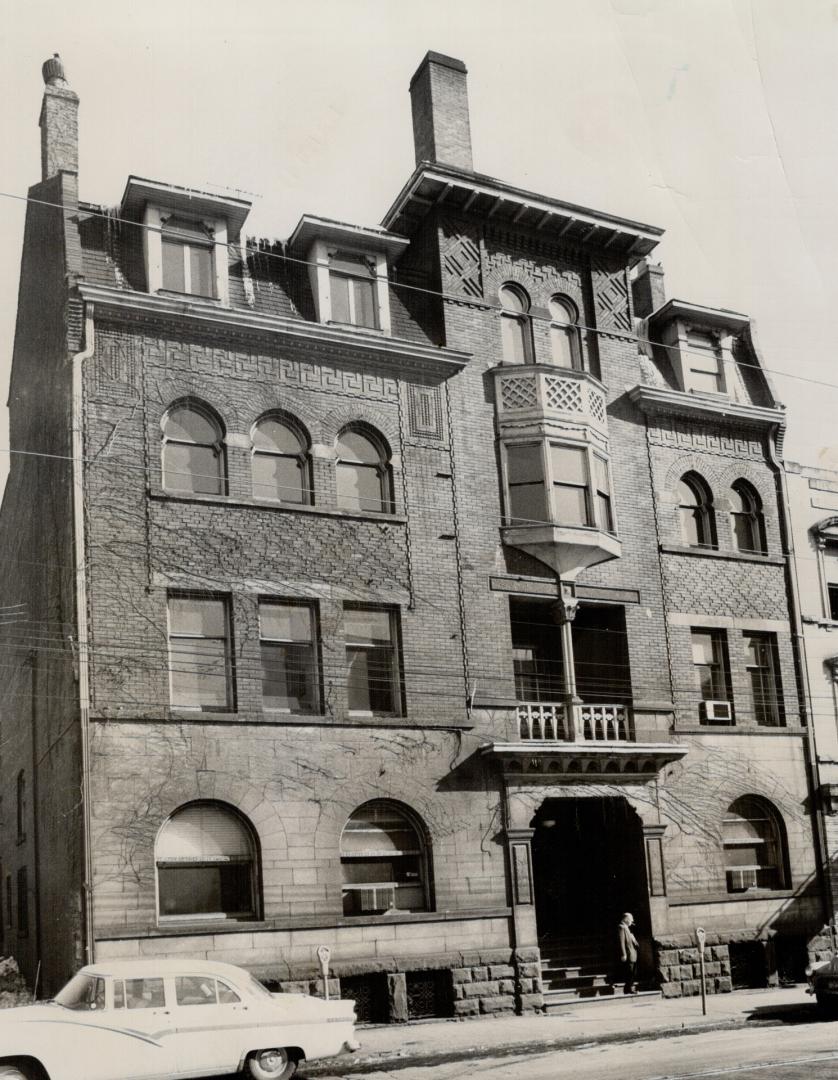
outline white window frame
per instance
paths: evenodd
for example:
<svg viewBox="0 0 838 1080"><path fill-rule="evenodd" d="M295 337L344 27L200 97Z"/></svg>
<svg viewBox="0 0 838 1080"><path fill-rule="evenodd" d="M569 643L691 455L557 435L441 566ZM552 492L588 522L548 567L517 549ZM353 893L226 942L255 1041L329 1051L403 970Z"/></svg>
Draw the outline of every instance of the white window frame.
<svg viewBox="0 0 838 1080"><path fill-rule="evenodd" d="M586 442L577 442L560 438L536 438L503 440L503 468L505 515L505 524L517 527L511 511L511 502L509 490L508 450L513 447L538 445L540 449L543 480L548 517L546 522L525 522L520 524L537 526L550 525L568 528L594 529L613 536L618 536L618 525L613 493L613 480L609 456L605 451ZM586 525L559 521L555 507L555 487L562 482L554 479L550 451L551 446L583 451L585 455L586 483L586 500L591 523ZM595 457L603 463L608 483L608 495L612 528L607 528L607 523L601 520L596 475Z"/></svg>
<svg viewBox="0 0 838 1080"><path fill-rule="evenodd" d="M316 239L309 249L307 258L318 321L324 324L330 323L356 331L391 336L392 328L389 297L388 262L386 253L355 245L350 242L338 244ZM353 323L337 322L333 319L331 295L331 260L334 255L356 256L375 263L375 290L378 324L377 328L357 325ZM350 305L353 303L350 289Z"/></svg>
<svg viewBox="0 0 838 1080"><path fill-rule="evenodd" d="M207 301L229 306L229 277L227 247L227 222L225 218L208 218L204 216L192 217L161 205L147 204L144 215L143 242L148 292L188 298L195 301ZM212 248L214 295L210 297L190 292L178 293L163 288L163 253L162 234L165 222L171 217L195 221L208 230L208 243ZM185 283L189 283L189 266L186 258Z"/></svg>

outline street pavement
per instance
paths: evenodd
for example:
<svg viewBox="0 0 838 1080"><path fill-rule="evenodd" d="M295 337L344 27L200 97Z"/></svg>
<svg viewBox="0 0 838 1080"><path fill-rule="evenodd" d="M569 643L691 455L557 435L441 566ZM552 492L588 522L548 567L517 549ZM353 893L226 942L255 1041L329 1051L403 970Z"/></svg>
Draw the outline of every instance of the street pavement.
<svg viewBox="0 0 838 1080"><path fill-rule="evenodd" d="M664 999L658 996L618 997L577 1003L546 1015L497 1017L460 1021L424 1021L410 1024L360 1028L357 1033L362 1049L354 1055L305 1065L300 1071L303 1076L351 1076L376 1073L381 1069L402 1070L415 1066L437 1065L480 1058L505 1059L518 1054L531 1054L611 1043L674 1037L686 1032L719 1031L746 1026L763 1026L820 1021L813 1000L802 985L789 988L739 992L707 996L707 1015L703 1015L699 997ZM838 1026L824 1025L838 1040Z"/></svg>

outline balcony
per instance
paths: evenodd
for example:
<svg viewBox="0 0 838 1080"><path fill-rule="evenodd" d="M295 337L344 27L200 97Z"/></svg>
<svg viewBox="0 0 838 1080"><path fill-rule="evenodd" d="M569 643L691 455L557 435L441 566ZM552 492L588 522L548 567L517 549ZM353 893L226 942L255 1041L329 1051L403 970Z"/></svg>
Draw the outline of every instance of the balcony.
<svg viewBox="0 0 838 1080"><path fill-rule="evenodd" d="M482 753L497 760L508 779L528 780L584 780L588 782L645 782L655 777L663 766L681 759L688 751L687 745L639 739L631 708L625 704L609 703L586 703L569 706L561 702L522 702L517 705L518 742L495 742L482 748Z"/></svg>
<svg viewBox="0 0 838 1080"><path fill-rule="evenodd" d="M495 370L496 408L499 422L512 421L519 424L528 420L556 420L562 425L583 425L591 430L595 441L607 444L607 424L604 386L588 372L533 365L517 367L502 366Z"/></svg>
<svg viewBox="0 0 838 1080"><path fill-rule="evenodd" d="M612 743L634 742L634 734L630 709L625 704L580 704L569 707L562 703L528 703L520 703L517 708L519 735L521 740Z"/></svg>

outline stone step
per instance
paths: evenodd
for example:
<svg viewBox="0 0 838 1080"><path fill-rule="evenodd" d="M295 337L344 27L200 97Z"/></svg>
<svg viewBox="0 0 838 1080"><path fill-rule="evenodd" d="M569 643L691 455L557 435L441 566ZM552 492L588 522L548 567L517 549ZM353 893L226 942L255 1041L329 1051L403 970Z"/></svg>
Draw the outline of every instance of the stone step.
<svg viewBox="0 0 838 1080"><path fill-rule="evenodd" d="M544 1008L545 1012L586 1004L604 1004L625 996L632 1000L655 998L660 998L662 993L658 990L641 990L637 995L629 996L623 995L620 987L609 986L604 988L599 988L584 994L579 994L574 991L561 991L553 990L545 991L543 995Z"/></svg>
<svg viewBox="0 0 838 1080"><path fill-rule="evenodd" d="M601 972L585 975L571 974L567 975L555 974L546 978L542 975L542 981L545 988L558 990L573 989L578 990L611 986L611 981L606 973Z"/></svg>

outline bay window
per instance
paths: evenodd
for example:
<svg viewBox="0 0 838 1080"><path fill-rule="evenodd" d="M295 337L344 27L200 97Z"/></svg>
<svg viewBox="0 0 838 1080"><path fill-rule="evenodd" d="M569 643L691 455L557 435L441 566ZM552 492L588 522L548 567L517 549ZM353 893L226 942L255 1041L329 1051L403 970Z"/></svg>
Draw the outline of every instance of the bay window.
<svg viewBox="0 0 838 1080"><path fill-rule="evenodd" d="M507 493L507 524L520 525L547 523L561 526L598 528L613 534L615 527L611 501L610 469L607 459L586 445L540 441L505 445Z"/></svg>

